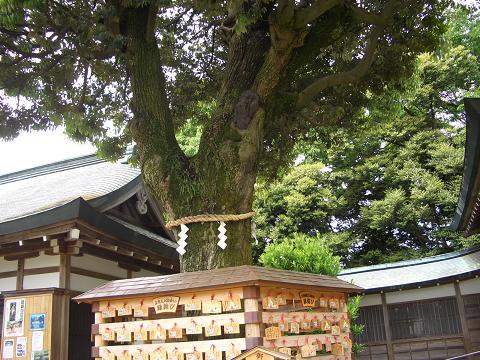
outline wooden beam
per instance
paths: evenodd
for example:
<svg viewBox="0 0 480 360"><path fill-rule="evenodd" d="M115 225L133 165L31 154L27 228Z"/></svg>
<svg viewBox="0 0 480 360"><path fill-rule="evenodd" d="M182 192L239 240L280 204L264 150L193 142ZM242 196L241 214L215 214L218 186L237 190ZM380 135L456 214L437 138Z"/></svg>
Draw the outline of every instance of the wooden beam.
<svg viewBox="0 0 480 360"><path fill-rule="evenodd" d="M74 226L74 222L70 220L68 221L50 225L43 227L33 229L5 235L0 235L0 244L8 244L17 242L21 240L42 239L43 241L43 236L53 236L66 233Z"/></svg>
<svg viewBox="0 0 480 360"><path fill-rule="evenodd" d="M51 267L46 267L30 269L25 269L24 272L24 276L35 275L42 274L59 272L59 267L57 266L53 266Z"/></svg>
<svg viewBox="0 0 480 360"><path fill-rule="evenodd" d="M179 271L178 263L171 259L161 256L157 253L145 250L139 251L139 248L118 239L104 232L99 231L90 225L78 220L76 225L83 235L82 239L91 243L96 243L97 246L109 244L110 246L106 245L112 250L115 249L110 245L119 246L115 251L121 250L123 254L125 251L137 253L134 256L138 254L138 256L153 264L158 265L160 260L164 269ZM98 242L100 239L100 245Z"/></svg>
<svg viewBox="0 0 480 360"><path fill-rule="evenodd" d="M393 350L392 338L392 334L390 324L388 310L385 293L381 293L382 307L383 316L384 320L384 325L386 337L388 359L394 359Z"/></svg>
<svg viewBox="0 0 480 360"><path fill-rule="evenodd" d="M29 269L24 269L23 272L24 276L35 275L49 273L59 272L59 267L57 266L53 266L51 267L45 267ZM0 279L4 278L15 277L17 276L18 271L9 271L7 272L0 272ZM19 261L23 259L18 260Z"/></svg>
<svg viewBox="0 0 480 360"><path fill-rule="evenodd" d="M40 251L46 250L50 248L50 244L46 243L44 244L40 243L36 243L32 244L24 243L24 246L12 246L4 247L0 248L0 257L3 256L5 257L10 256L10 257L26 255L33 253L37 253Z"/></svg>
<svg viewBox="0 0 480 360"><path fill-rule="evenodd" d="M473 351L472 343L469 331L465 312L465 308L463 299L460 288L459 283L455 281L454 284L456 300L460 319L463 336L463 340L465 351L465 353L469 353Z"/></svg>
<svg viewBox="0 0 480 360"><path fill-rule="evenodd" d="M108 260L118 262L135 266L141 268L160 273L158 274L165 273L169 274L176 272L168 268L147 262L143 262L137 259L125 256L117 253L113 253L105 249L100 248L94 246L90 244L84 244L83 252L96 256L102 257Z"/></svg>
<svg viewBox="0 0 480 360"><path fill-rule="evenodd" d="M21 258L23 259L19 259L17 265L17 273L16 286L16 290L23 290L24 273L25 267L25 259Z"/></svg>
<svg viewBox="0 0 480 360"><path fill-rule="evenodd" d="M76 267L71 267L70 270L71 274L75 274L90 277L109 281L118 280L122 279L122 278L114 276L107 274L97 272L80 268Z"/></svg>
<svg viewBox="0 0 480 360"><path fill-rule="evenodd" d="M118 262L117 265L121 268L131 272L137 272L141 270L141 267L130 264L125 263L121 262Z"/></svg>
<svg viewBox="0 0 480 360"><path fill-rule="evenodd" d="M6 261L16 261L20 259L26 259L38 257L41 254L38 252L30 252L28 253L22 253L10 255L3 256Z"/></svg>
<svg viewBox="0 0 480 360"><path fill-rule="evenodd" d="M165 262L158 256L153 256L142 254L138 251L133 251L130 247L121 245L113 245L97 239L87 238L81 240L84 242L100 248L117 253L119 255L125 256L134 259L153 265L154 267L161 266L166 269L171 270L171 262ZM133 271L139 271L138 269Z"/></svg>

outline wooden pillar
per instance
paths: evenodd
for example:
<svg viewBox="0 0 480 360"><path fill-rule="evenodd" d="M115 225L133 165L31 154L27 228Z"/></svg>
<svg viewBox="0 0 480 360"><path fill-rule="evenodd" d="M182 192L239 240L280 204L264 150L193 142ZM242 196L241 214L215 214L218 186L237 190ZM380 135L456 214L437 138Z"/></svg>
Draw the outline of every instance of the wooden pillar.
<svg viewBox="0 0 480 360"><path fill-rule="evenodd" d="M263 341L261 325L262 325L262 312L259 305L260 297L260 289L254 285L250 287L244 287L243 290L244 305L245 311L245 324L246 350L248 350L256 346L263 346Z"/></svg>
<svg viewBox="0 0 480 360"><path fill-rule="evenodd" d="M59 341L60 345L59 349L60 359L68 359L69 326L70 304L70 281L71 259L71 255L62 253L60 255L59 282L59 287L65 290L63 293L58 295L56 303L58 308L57 309L60 315L60 321L59 328L60 326Z"/></svg>
<svg viewBox="0 0 480 360"><path fill-rule="evenodd" d="M465 353L469 353L473 351L472 344L467 323L463 298L461 293L459 283L454 281L454 285L457 305L461 324Z"/></svg>
<svg viewBox="0 0 480 360"><path fill-rule="evenodd" d="M101 333L100 335L98 331L95 333L97 333L94 337L94 348L92 348L92 357L93 357L97 360L102 360L101 356L100 358L99 348L106 345L106 341L104 340L103 339ZM105 322L105 320L102 316L102 314L99 309L99 303L96 303L92 305L92 310L96 311L95 312L94 316L95 320L95 325L92 326L99 326L97 325Z"/></svg>
<svg viewBox="0 0 480 360"><path fill-rule="evenodd" d="M16 290L23 290L24 275L25 265L25 258L22 258L17 260L17 269L16 286Z"/></svg>
<svg viewBox="0 0 480 360"><path fill-rule="evenodd" d="M70 290L70 283L71 261L71 255L62 253L60 255L59 284L59 287L65 289Z"/></svg>
<svg viewBox="0 0 480 360"><path fill-rule="evenodd" d="M52 336L52 359L68 359L69 324L70 302L70 295L68 290L60 290L53 294L52 307L52 313L55 315L52 319L53 323Z"/></svg>
<svg viewBox="0 0 480 360"><path fill-rule="evenodd" d="M388 359L393 360L394 358L392 339L391 329L390 324L388 310L385 293L381 293L382 307L384 322L385 333L386 335L387 349Z"/></svg>

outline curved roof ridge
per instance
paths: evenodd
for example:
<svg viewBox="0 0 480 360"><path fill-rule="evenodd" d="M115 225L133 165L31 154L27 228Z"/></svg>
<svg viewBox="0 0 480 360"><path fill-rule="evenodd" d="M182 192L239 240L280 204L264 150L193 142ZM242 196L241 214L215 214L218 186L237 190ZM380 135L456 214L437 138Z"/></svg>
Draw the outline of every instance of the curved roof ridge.
<svg viewBox="0 0 480 360"><path fill-rule="evenodd" d="M455 258L476 252L480 251L480 244L472 247L453 252L431 256L418 259L406 260L390 263L367 266L358 267L347 269L341 271L340 275L354 274L366 272L382 270L398 268L413 266L423 264L433 263Z"/></svg>
<svg viewBox="0 0 480 360"><path fill-rule="evenodd" d="M26 179L44 175L67 170L80 167L91 165L97 163L106 162L106 160L98 158L95 154L90 154L82 156L79 157L71 158L30 168L2 175L0 175L0 185L8 183Z"/></svg>
<svg viewBox="0 0 480 360"><path fill-rule="evenodd" d="M91 154L83 155L37 166L5 174L0 175L0 185L13 182L35 177L82 167L92 165L109 161L105 159L99 158L95 152ZM128 148L124 155L127 156L133 154L133 148ZM119 162L123 162L123 160Z"/></svg>

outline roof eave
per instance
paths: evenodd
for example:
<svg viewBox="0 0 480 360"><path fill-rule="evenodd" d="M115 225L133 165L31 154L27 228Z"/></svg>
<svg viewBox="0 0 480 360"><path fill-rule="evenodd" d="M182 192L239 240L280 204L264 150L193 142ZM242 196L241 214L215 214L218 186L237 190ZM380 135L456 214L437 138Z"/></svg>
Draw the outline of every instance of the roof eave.
<svg viewBox="0 0 480 360"><path fill-rule="evenodd" d="M137 232L113 220L94 209L91 205L81 198L78 198L64 205L45 211L9 221L0 224L0 236L5 235L10 235L48 226L63 222L78 220L82 221L123 241L140 248L156 252L167 258L177 259L178 257L174 246L170 246L166 245Z"/></svg>
<svg viewBox="0 0 480 360"><path fill-rule="evenodd" d="M480 276L480 269L476 269L471 271L446 277L411 283L371 288L366 288L361 292L365 295L399 291L408 290L412 290L429 287L444 285L450 283L459 281L463 281L475 278Z"/></svg>
<svg viewBox="0 0 480 360"><path fill-rule="evenodd" d="M471 216L474 205L477 198L480 182L480 174L479 170L480 162L480 99L476 98L464 98L466 117L466 138L464 164L464 169L462 181L456 212L450 228L453 230L466 231L467 224Z"/></svg>

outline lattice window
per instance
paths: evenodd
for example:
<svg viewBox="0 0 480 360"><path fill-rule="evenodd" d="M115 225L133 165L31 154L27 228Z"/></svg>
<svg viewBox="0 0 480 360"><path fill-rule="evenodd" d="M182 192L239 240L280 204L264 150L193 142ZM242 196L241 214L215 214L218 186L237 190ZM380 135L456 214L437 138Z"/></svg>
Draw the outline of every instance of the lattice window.
<svg viewBox="0 0 480 360"><path fill-rule="evenodd" d="M375 306L368 306L360 308L359 316L355 323L363 324L365 325L365 329L364 333L354 339L357 342L368 344L373 343L380 343L386 341L385 329L384 324L384 319L381 305L377 305Z"/></svg>
<svg viewBox="0 0 480 360"><path fill-rule="evenodd" d="M461 327L456 299L452 298L446 298L397 304L388 305L391 331L393 340L449 335L461 334Z"/></svg>

